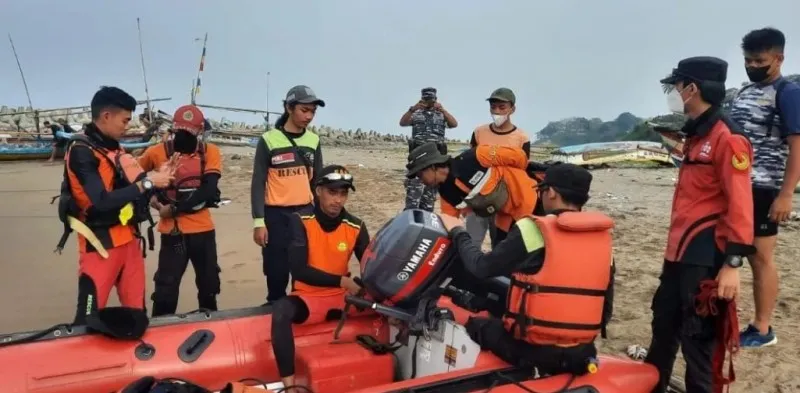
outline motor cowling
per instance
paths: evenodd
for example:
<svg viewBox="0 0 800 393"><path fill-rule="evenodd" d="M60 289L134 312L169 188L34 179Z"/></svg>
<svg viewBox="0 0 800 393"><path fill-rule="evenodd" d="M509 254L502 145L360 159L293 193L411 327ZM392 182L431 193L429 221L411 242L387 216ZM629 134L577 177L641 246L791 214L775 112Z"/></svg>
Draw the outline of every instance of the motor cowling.
<svg viewBox="0 0 800 393"><path fill-rule="evenodd" d="M424 210L410 209L404 211L385 224L376 234L370 243L361 261L361 278L365 290L375 301L406 309L415 308L421 299L441 296L441 284L447 277L454 255L448 233L438 215Z"/></svg>

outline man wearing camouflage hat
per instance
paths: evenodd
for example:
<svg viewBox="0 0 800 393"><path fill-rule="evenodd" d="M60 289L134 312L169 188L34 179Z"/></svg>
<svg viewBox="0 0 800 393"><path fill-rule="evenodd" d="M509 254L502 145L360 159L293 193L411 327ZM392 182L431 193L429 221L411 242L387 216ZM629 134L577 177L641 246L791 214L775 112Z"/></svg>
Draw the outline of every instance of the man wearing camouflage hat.
<svg viewBox="0 0 800 393"><path fill-rule="evenodd" d="M409 142L409 153L426 142L434 142L441 153L446 155L447 151L445 132L445 128L455 128L458 124L456 120L438 101L436 88L426 87L421 90L421 99L404 113L399 122L401 127L412 126L411 138ZM406 191L406 209L417 208L433 211L436 194L436 190L421 183L419 179L415 177L406 179L404 183Z"/></svg>
<svg viewBox="0 0 800 393"><path fill-rule="evenodd" d="M151 297L153 304L152 316L175 314L178 303L180 282L189 262L193 263L196 279L198 306L203 309L217 310L216 296L220 293L220 283L216 244L215 228L209 208L218 202L220 194L218 186L222 168L222 156L217 145L202 142L199 138L205 130L205 118L199 108L193 105L186 105L177 109L173 117L171 137L163 143L148 148L139 159L139 164L146 170L157 168L172 160L177 163L174 181L162 192L157 193L151 204L159 213L158 229L161 234L158 268L154 276L155 290Z"/></svg>

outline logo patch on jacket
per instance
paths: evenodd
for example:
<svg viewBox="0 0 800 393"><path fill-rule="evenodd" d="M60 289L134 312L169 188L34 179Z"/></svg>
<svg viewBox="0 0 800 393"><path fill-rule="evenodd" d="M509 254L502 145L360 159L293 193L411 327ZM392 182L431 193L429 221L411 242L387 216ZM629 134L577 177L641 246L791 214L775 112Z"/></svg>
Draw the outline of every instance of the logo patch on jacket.
<svg viewBox="0 0 800 393"><path fill-rule="evenodd" d="M295 161L294 153L290 152L282 154L276 155L275 155L271 158L271 162L274 166L275 165L293 162Z"/></svg>
<svg viewBox="0 0 800 393"><path fill-rule="evenodd" d="M749 168L750 164L748 156L744 153L734 153L732 157L732 166L737 170L741 171L745 171Z"/></svg>

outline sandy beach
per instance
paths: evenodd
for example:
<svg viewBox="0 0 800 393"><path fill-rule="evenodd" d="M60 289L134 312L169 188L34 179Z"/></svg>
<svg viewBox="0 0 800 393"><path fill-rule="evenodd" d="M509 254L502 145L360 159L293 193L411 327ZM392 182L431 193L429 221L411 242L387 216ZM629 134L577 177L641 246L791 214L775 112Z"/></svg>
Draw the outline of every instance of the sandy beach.
<svg viewBox="0 0 800 393"><path fill-rule="evenodd" d="M53 254L53 249L63 231L50 198L58 193L63 167L42 162L0 163L0 197L4 202L0 207L0 287L5 295L0 298L0 332L40 329L57 323L71 321L75 311L77 262L75 238L71 238L62 255ZM650 337L650 301L658 283L676 169L603 169L593 171L595 178L589 208L607 212L616 220L615 253L618 269L614 319L609 328L609 340L598 340L602 352L622 355L629 344L648 345ZM249 198L252 148L226 148L222 186L223 196L233 199L233 203L213 212L217 228L217 239L222 276L221 308L233 308L264 303L265 281L261 271L260 250L252 243ZM731 392L800 392L800 337L794 335L800 328L800 275L797 262L800 258L798 222L781 229L777 259L781 280L781 288L773 325L780 340L779 345L759 350L742 350L736 358L737 380ZM329 147L324 150L325 162L345 165L354 173L357 191L350 198L348 210L365 220L372 234L403 207L404 192L402 186L406 150L399 146L395 148L364 147L360 148ZM752 314L751 270L747 267L742 270L742 296L739 300L740 324L744 325ZM196 308L193 274L190 268L182 281L179 311L188 311ZM147 296L152 292L152 276L156 269L157 252L149 251L147 257ZM681 376L683 366L679 363L675 372ZM795 207L800 206L800 198L795 198Z"/></svg>

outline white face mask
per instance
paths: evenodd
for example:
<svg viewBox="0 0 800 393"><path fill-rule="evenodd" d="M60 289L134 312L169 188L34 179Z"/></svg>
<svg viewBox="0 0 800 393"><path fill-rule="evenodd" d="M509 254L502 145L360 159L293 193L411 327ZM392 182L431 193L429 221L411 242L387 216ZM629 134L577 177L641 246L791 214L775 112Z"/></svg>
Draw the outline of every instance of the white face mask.
<svg viewBox="0 0 800 393"><path fill-rule="evenodd" d="M685 104L677 88L673 88L667 95L667 102L668 108L671 112L681 114L685 114Z"/></svg>
<svg viewBox="0 0 800 393"><path fill-rule="evenodd" d="M508 119L508 115L498 115L492 114L493 122L496 127L499 127L506 123Z"/></svg>

